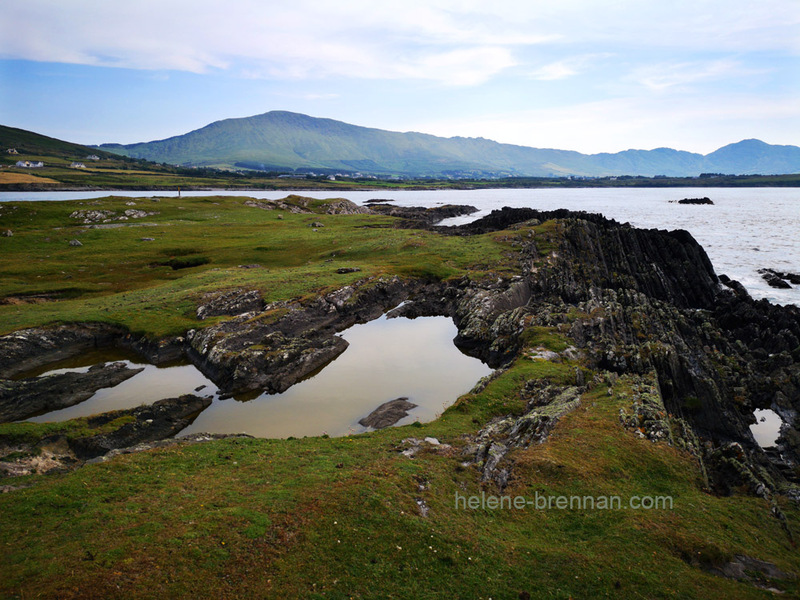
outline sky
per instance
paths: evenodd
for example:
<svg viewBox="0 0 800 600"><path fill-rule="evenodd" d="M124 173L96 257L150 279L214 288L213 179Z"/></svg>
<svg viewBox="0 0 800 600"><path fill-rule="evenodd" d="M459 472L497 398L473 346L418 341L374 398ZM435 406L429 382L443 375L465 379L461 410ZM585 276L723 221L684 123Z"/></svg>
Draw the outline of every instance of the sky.
<svg viewBox="0 0 800 600"><path fill-rule="evenodd" d="M743 139L757 138L769 143L800 145L800 0L479 0L340 0L335 3L311 0L129 0L28 0L4 3L0 17L0 123L83 144L144 142L182 134L218 120L284 110L394 131L416 131L444 136L483 137L505 143L594 153L665 147L704 153Z"/></svg>

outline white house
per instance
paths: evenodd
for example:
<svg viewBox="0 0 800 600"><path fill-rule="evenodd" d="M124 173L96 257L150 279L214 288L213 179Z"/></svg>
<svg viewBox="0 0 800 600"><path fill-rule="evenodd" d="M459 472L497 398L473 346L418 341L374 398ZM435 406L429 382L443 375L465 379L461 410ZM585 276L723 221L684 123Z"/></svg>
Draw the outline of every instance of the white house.
<svg viewBox="0 0 800 600"><path fill-rule="evenodd" d="M85 169L86 168L85 164L78 162L72 162L70 166L72 168L81 168Z"/></svg>
<svg viewBox="0 0 800 600"><path fill-rule="evenodd" d="M40 168L44 167L44 163L40 161L38 162L30 162L32 161L17 161L16 166L23 168Z"/></svg>

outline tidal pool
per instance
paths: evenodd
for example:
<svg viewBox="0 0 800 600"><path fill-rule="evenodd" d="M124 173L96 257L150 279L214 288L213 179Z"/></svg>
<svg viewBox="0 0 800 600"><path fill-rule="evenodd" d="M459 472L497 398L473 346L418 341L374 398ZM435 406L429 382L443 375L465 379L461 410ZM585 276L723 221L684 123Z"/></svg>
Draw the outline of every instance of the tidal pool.
<svg viewBox="0 0 800 600"><path fill-rule="evenodd" d="M779 415L771 409L757 409L753 412L758 423L750 425L750 429L757 443L763 448L774 446L780 434L780 428L783 423Z"/></svg>
<svg viewBox="0 0 800 600"><path fill-rule="evenodd" d="M296 384L282 394L263 394L248 400L232 398L220 399L217 387L192 365L157 367L127 355L93 354L69 363L55 365L48 373L87 369L93 364L113 360L124 360L132 367L144 367L144 371L115 387L100 390L89 399L75 406L42 415L29 420L38 422L59 421L116 409L129 408L188 393L214 396L214 401L180 435L199 432L220 433L246 433L259 437L283 438L322 435L341 436L367 430L357 422L385 402L400 397L406 397L417 406L399 424L432 421L462 394L470 390L480 378L491 373L491 369L479 360L461 353L452 342L458 331L450 318L442 317L400 318L388 319L384 316L368 323L353 326L340 334L351 344L345 352L314 375Z"/></svg>
<svg viewBox="0 0 800 600"><path fill-rule="evenodd" d="M341 335L351 344L344 353L314 376L302 381L280 394L264 394L245 402L234 399L216 400L180 435L206 431L221 433L243 432L260 437L296 437L322 435L341 436L367 430L357 422L385 402L402 396L417 405L398 425L415 421L426 422L434 419L462 394L470 390L480 378L491 373L491 369L480 361L461 353L452 342L458 331L450 318L441 317L425 317L414 319L382 317L369 323L353 326Z"/></svg>

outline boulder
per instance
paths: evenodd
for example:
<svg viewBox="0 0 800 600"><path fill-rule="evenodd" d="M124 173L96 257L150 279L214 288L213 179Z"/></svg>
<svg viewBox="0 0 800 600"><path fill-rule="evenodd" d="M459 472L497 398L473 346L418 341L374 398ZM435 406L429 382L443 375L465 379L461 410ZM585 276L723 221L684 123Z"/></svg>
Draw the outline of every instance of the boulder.
<svg viewBox="0 0 800 600"><path fill-rule="evenodd" d="M365 427L370 427L374 429L382 429L393 425L407 416L409 411L417 406L416 404L409 402L407 397L402 397L383 403L367 416L359 420L359 424Z"/></svg>

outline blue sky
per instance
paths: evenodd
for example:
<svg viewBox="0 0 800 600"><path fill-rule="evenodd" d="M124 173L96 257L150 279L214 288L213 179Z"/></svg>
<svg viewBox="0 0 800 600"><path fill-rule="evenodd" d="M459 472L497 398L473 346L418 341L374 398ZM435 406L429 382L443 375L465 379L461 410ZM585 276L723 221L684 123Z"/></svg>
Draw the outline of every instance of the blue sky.
<svg viewBox="0 0 800 600"><path fill-rule="evenodd" d="M666 146L705 153L732 142L755 137L774 144L800 144L800 0L671 0L549 0L505 1L443 0L363 1L143 0L122 3L106 0L27 0L3 5L0 21L0 122L84 144L147 141L181 134L221 119L284 109L383 129L488 138L507 143L595 152Z"/></svg>

